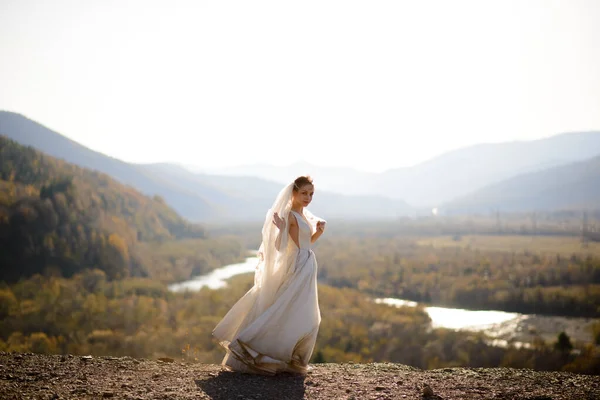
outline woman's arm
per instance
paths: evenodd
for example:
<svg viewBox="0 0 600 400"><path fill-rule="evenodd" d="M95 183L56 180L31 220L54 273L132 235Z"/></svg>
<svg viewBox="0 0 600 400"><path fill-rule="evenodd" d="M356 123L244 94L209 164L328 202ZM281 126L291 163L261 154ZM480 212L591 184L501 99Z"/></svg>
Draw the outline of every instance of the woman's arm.
<svg viewBox="0 0 600 400"><path fill-rule="evenodd" d="M282 229L279 229L277 235L275 242L275 247L278 252L280 249L281 242L282 236Z"/></svg>
<svg viewBox="0 0 600 400"><path fill-rule="evenodd" d="M316 231L311 237L311 243L313 243L323 234L325 225L326 224L322 221L317 222Z"/></svg>
<svg viewBox="0 0 600 400"><path fill-rule="evenodd" d="M280 217L277 213L274 213L273 223L277 226L278 230L277 236L275 240L275 246L276 250L280 251L281 243L283 235L287 234L285 220ZM291 213L289 214L290 224L289 229L289 233L292 238L299 249L299 228L295 216Z"/></svg>
<svg viewBox="0 0 600 400"><path fill-rule="evenodd" d="M279 251L281 246L281 241L286 227L286 223L284 219L279 216L277 212L275 212L273 216L273 223L278 229L277 235L275 241L275 247L277 251Z"/></svg>

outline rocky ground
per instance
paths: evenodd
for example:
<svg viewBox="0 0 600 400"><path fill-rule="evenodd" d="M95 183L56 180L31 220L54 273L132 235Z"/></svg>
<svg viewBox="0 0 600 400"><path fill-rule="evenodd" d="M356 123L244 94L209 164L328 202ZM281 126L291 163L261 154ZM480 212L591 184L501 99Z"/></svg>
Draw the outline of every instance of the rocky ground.
<svg viewBox="0 0 600 400"><path fill-rule="evenodd" d="M562 399L583 400L600 399L600 377L553 372L540 372L500 368L494 369L475 369L453 368L424 371L402 365L385 363L371 364L315 364L307 376L282 375L273 377L248 375L224 371L219 365L184 363L170 359L155 360L107 357L0 353L0 399L244 399L275 399L279 400L316 399L410 399L433 400L467 399L556 400Z"/></svg>

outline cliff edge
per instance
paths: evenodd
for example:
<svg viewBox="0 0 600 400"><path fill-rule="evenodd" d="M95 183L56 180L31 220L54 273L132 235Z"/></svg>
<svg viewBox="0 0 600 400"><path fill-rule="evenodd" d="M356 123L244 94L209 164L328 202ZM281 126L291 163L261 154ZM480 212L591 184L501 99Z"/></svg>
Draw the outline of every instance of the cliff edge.
<svg viewBox="0 0 600 400"><path fill-rule="evenodd" d="M61 355L44 355L29 353L0 353L0 399L190 399L275 399L280 400L319 399L395 399L448 400L452 399L571 400L600 400L600 377L560 372L545 372L500 368L451 368L432 370L421 370L403 365L388 363L358 364L315 364L306 377L287 375L272 377L248 375L224 371L221 366L182 362L170 359L149 360L124 357L100 357Z"/></svg>

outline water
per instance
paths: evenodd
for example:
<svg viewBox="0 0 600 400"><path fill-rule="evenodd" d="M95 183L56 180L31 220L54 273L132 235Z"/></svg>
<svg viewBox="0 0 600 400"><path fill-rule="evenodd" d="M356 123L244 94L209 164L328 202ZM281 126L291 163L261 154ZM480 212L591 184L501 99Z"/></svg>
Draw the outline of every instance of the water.
<svg viewBox="0 0 600 400"><path fill-rule="evenodd" d="M432 321L431 328L439 328L483 332L490 337L490 344L505 347L510 344L517 346L529 347L535 337L540 337L548 343L555 341L557 333L564 331L573 339L588 343L593 341L591 326L599 319L557 317L536 315L527 315L500 311L482 310L470 310L454 308L424 306L424 310L428 313ZM254 272L259 260L256 256L248 257L244 262L228 265L215 270L208 274L196 277L190 280L170 285L169 290L176 292L187 291L198 291L205 287L212 289L219 289L227 286L226 280L237 275ZM417 302L394 298L379 298L372 300L376 303L396 307L414 307L419 306Z"/></svg>
<svg viewBox="0 0 600 400"><path fill-rule="evenodd" d="M479 310L470 310L454 308L436 307L425 307L424 309L429 315L432 321L432 327L436 328L461 329L473 331L486 331L498 325L511 321L516 321L523 318L522 314L499 311ZM385 304L390 306L399 307L407 306L412 307L416 307L418 303L411 301L393 298L379 298L374 300L377 304Z"/></svg>
<svg viewBox="0 0 600 400"><path fill-rule="evenodd" d="M439 307L424 307L432 320L432 328L466 329L473 331L484 331L489 330L499 324L518 319L524 316L520 314L497 311L476 311L460 309ZM176 292L188 290L197 291L205 287L216 290L227 286L226 280L237 275L253 272L258 262L258 258L255 256L246 258L245 262L233 264L217 269L206 275L199 276L187 281L170 285L169 290ZM376 303L397 307L406 306L416 307L419 303L400 299L390 298L374 299Z"/></svg>
<svg viewBox="0 0 600 400"><path fill-rule="evenodd" d="M253 272L258 263L258 259L255 255L251 257L247 257L245 261L241 263L233 264L220 268L214 270L210 273L205 275L195 277L190 280L170 285L169 285L168 289L175 292L190 291L198 291L204 287L207 287L211 289L218 289L227 286L226 280L234 276L246 273Z"/></svg>

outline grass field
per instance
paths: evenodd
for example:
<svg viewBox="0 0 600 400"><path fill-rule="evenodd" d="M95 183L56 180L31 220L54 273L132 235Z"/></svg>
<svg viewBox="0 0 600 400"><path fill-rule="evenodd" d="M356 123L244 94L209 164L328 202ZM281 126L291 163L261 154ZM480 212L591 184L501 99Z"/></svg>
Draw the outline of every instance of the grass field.
<svg viewBox="0 0 600 400"><path fill-rule="evenodd" d="M580 238L571 236L532 236L510 235L469 235L460 237L460 240L455 240L450 236L443 236L432 238L424 238L417 241L418 245L423 246L432 246L436 248L451 247L458 247L484 250L489 251L497 251L520 252L527 251L539 254L553 254L570 255L574 253L579 254L590 254L596 256L600 256L600 243L596 242L589 242L586 248L582 247Z"/></svg>

